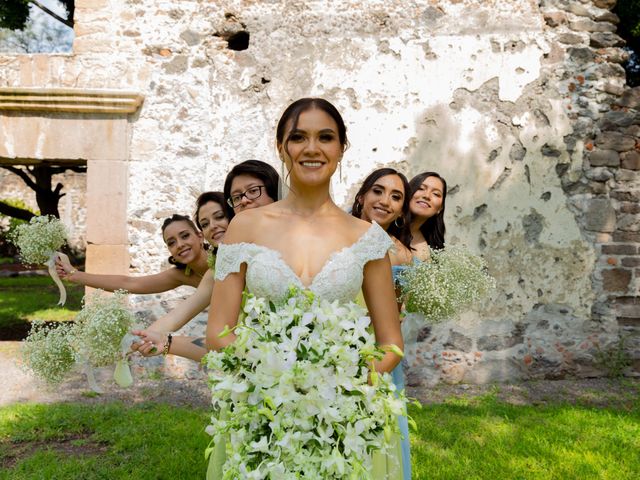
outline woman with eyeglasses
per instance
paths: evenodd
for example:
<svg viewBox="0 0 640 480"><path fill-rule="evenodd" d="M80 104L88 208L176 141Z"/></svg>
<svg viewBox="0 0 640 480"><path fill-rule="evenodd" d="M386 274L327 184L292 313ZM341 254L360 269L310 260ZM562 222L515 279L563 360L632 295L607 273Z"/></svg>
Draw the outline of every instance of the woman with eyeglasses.
<svg viewBox="0 0 640 480"><path fill-rule="evenodd" d="M196 292L179 304L176 308L153 323L146 330L134 331L133 333L142 337L142 341L132 344L132 350L139 351L144 357L168 353L199 361L207 351L204 347L204 338L185 336L172 336L169 340L169 333L178 330L210 305L214 281L213 275L205 275ZM280 179L278 173L270 164L257 160L247 160L233 167L225 179L224 192L229 218L242 211L257 208L272 203L277 199Z"/></svg>

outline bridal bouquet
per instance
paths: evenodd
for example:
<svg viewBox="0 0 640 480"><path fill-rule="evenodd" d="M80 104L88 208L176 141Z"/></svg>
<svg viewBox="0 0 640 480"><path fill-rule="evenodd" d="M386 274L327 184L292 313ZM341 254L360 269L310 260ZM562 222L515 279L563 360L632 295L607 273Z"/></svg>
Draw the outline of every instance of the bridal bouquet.
<svg viewBox="0 0 640 480"><path fill-rule="evenodd" d="M404 413L404 396L398 396L389 374L372 374L372 386L368 382L372 362L383 354L376 346L366 311L354 303L342 304L320 300L310 292L291 288L288 300L278 307L264 299L248 295L244 307L245 319L234 329L238 338L221 352L211 352L204 358L208 369L214 409L219 413L213 415L207 430L215 443L228 439L231 446L224 465L223 479L286 479L305 478L362 479L370 477L372 451L380 450L384 452L391 437L397 430L397 416Z"/></svg>
<svg viewBox="0 0 640 480"><path fill-rule="evenodd" d="M436 323L454 317L488 294L495 286L495 279L487 273L484 261L481 257L474 255L463 247L455 246L449 246L444 249L431 251L431 261L416 263L404 269L400 275L399 281L405 306L407 312L422 314L427 322Z"/></svg>
<svg viewBox="0 0 640 480"><path fill-rule="evenodd" d="M56 252L65 244L67 237L66 227L57 217L44 215L46 216L34 216L29 223L18 225L10 235L12 241L20 251L20 257L25 264L34 264L47 265L49 273L58 287L60 294L59 306L66 302L66 291L56 272L55 265Z"/></svg>
<svg viewBox="0 0 640 480"><path fill-rule="evenodd" d="M127 342L125 337L135 321L133 314L126 308L124 291L117 291L114 295L106 296L99 291L85 299L82 310L77 316L74 324L59 326L55 328L42 328L35 324L26 340L24 358L26 366L39 377L50 383L58 383L63 380L65 375L76 363L83 366L91 388L100 391L93 376L93 368L116 364L115 381L122 386L129 386L131 377L126 360L126 352L131 342Z"/></svg>

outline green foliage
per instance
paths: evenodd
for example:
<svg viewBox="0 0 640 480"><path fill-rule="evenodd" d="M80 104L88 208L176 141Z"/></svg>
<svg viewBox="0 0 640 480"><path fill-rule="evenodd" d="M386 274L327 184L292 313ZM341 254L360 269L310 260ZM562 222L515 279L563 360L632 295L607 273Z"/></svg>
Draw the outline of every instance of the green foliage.
<svg viewBox="0 0 640 480"><path fill-rule="evenodd" d="M620 18L620 22L618 26L618 33L629 41L629 37L634 37L640 39L640 1L636 0L618 0L613 10Z"/></svg>
<svg viewBox="0 0 640 480"><path fill-rule="evenodd" d="M0 408L0 480L69 479L97 480L102 479L160 479L187 480L204 478L206 469L204 450L210 440L204 431L209 413L203 410L154 404L123 404L119 403L83 405L65 403L50 405L20 404Z"/></svg>
<svg viewBox="0 0 640 480"><path fill-rule="evenodd" d="M3 0L0 3L0 28L12 30L23 30L27 25L30 13L30 0ZM65 9L67 13L67 19L73 23L75 7L75 0L58 0Z"/></svg>
<svg viewBox="0 0 640 480"><path fill-rule="evenodd" d="M571 405L519 406L502 403L490 395L476 400L458 399L435 405L426 405L421 408L409 407L409 414L417 421L417 432L411 432L413 478L417 480L486 479L493 480L497 478L537 480L558 479L632 479L640 477L640 406L630 409L597 409ZM0 480L30 480L38 478L73 479L190 479L204 478L206 469L203 452L210 439L203 431L211 411L187 407L181 408L149 403L135 404L110 403L85 405L64 403L51 405L17 404L0 408L0 456L3 466L0 472Z"/></svg>
<svg viewBox="0 0 640 480"><path fill-rule="evenodd" d="M595 357L597 363L602 369L606 371L608 376L614 378L619 378L623 376L625 371L631 364L631 357L626 348L627 336L621 336L619 340L603 350L597 343Z"/></svg>
<svg viewBox="0 0 640 480"><path fill-rule="evenodd" d="M66 284L68 298L65 307L51 308L58 300L58 290L49 277L41 276L37 277L18 277L0 278L0 325L0 339L20 339L25 337L30 328L30 322L35 320L54 321L67 321L72 320L80 310L82 298L84 294L84 287L73 284Z"/></svg>
<svg viewBox="0 0 640 480"><path fill-rule="evenodd" d="M0 28L6 28L12 30L21 30L24 28L29 16L29 2L26 0L3 0L0 4Z"/></svg>
<svg viewBox="0 0 640 480"><path fill-rule="evenodd" d="M413 478L435 480L466 479L492 479L496 478L538 480L565 479L640 479L640 407L637 402L632 410L589 408L575 405L521 406L501 403L491 395L477 400L456 399L445 404L424 406L420 411L409 407L409 413L418 424L418 431L411 434L412 450Z"/></svg>

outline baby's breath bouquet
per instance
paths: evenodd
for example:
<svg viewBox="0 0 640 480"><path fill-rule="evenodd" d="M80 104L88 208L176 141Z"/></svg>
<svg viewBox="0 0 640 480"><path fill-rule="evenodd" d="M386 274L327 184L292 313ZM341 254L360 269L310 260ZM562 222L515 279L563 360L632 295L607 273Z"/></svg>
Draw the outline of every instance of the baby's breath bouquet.
<svg viewBox="0 0 640 480"><path fill-rule="evenodd" d="M247 295L243 310L246 316L235 329L236 340L220 352L210 352L205 359L209 374L213 406L216 411L207 430L216 445L215 458L220 459L219 442L229 442L222 471L212 470L213 477L224 479L287 479L300 478L369 479L373 451L385 451L397 429L397 416L404 413L404 394L397 395L389 374L371 374L371 385L368 381L372 363L383 354L376 346L366 311L355 303L343 304L321 300L308 291L292 289L286 302L278 307L264 299Z"/></svg>
<svg viewBox="0 0 640 480"><path fill-rule="evenodd" d="M455 246L448 246L444 249L431 251L431 260L427 262L418 262L404 269L400 275L399 281L405 306L407 312L422 314L427 322L436 323L456 316L482 298L495 287L495 280L487 273L485 264L482 258L471 253L465 247Z"/></svg>
<svg viewBox="0 0 640 480"><path fill-rule="evenodd" d="M57 384L61 382L74 366L76 361L75 353L70 342L70 333L73 328L72 324L63 323L55 327L43 322L38 321L33 323L29 334L23 343L22 350L22 357L24 364L33 374L51 384Z"/></svg>
<svg viewBox="0 0 640 480"><path fill-rule="evenodd" d="M101 393L93 375L93 368L117 364L114 376L117 383L122 386L129 386L132 381L126 358L126 353L131 343L126 337L134 322L134 316L126 307L124 291L116 291L113 295L105 296L101 290L84 299L84 305L73 324L62 325L55 328L37 325L33 327L24 345L23 354L26 366L37 376L49 383L59 383L76 363L83 367L91 389Z"/></svg>
<svg viewBox="0 0 640 480"><path fill-rule="evenodd" d="M45 215L46 216L34 216L29 223L18 225L10 235L11 240L19 250L22 261L26 264L32 264L47 265L49 273L59 289L60 293L59 305L63 305L66 301L66 291L56 272L55 265L56 252L67 242L67 232L63 223L57 217Z"/></svg>
<svg viewBox="0 0 640 480"><path fill-rule="evenodd" d="M123 338L131 328L135 320L134 316L128 309L126 303L126 292L119 290L112 295L105 295L100 291L95 292L83 300L83 308L76 317L76 324L74 330L74 348L80 357L86 358L93 367L101 367L113 364L120 359L122 354L121 343Z"/></svg>

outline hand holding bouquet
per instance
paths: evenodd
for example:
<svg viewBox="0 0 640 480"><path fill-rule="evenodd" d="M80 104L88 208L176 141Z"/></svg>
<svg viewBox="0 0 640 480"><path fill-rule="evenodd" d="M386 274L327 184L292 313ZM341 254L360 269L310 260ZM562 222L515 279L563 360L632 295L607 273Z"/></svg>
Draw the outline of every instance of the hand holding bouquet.
<svg viewBox="0 0 640 480"><path fill-rule="evenodd" d="M440 322L456 316L485 296L495 287L495 279L487 273L485 264L482 258L471 253L463 247L455 246L448 246L444 249L432 251L430 262L418 262L404 269L399 275L399 281L405 306L407 312L422 314L427 322L432 323Z"/></svg>
<svg viewBox="0 0 640 480"><path fill-rule="evenodd" d="M66 291L55 269L55 262L57 251L67 242L67 233L64 224L57 218L53 216L35 216L26 224L18 225L9 237L19 250L22 261L26 264L32 264L47 265L49 273L60 290L60 298L58 304L62 306L66 301Z"/></svg>

